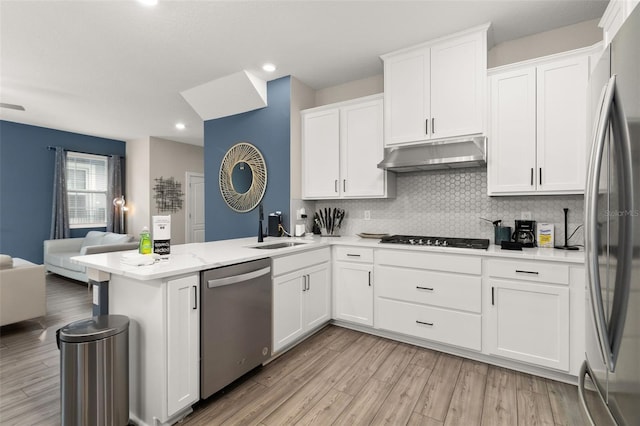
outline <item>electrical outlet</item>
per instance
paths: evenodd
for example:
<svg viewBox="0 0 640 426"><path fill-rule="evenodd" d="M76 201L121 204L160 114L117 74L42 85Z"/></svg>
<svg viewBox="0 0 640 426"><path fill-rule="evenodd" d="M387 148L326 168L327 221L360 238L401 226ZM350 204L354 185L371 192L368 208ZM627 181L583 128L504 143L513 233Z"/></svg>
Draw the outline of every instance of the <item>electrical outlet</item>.
<svg viewBox="0 0 640 426"><path fill-rule="evenodd" d="M370 220L371 218L371 212L369 210L365 210L364 213L364 220Z"/></svg>
<svg viewBox="0 0 640 426"><path fill-rule="evenodd" d="M527 211L523 211L522 213L521 211L521 220L532 220L532 217L531 212Z"/></svg>

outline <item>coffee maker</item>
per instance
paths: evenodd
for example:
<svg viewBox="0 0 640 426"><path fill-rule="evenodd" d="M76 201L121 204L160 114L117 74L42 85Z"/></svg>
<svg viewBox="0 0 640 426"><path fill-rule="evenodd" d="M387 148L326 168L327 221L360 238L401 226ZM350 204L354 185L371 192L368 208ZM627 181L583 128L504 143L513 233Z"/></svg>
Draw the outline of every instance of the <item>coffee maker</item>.
<svg viewBox="0 0 640 426"><path fill-rule="evenodd" d="M536 247L536 221L530 220L515 220L515 230L512 236L513 241L521 243L523 247Z"/></svg>

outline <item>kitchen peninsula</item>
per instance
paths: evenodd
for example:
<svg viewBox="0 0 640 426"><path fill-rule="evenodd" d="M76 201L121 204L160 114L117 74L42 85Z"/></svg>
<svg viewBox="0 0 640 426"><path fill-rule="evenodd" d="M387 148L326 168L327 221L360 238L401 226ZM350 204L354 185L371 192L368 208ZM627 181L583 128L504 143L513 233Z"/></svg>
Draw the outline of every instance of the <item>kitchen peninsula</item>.
<svg viewBox="0 0 640 426"><path fill-rule="evenodd" d="M492 244L487 251L447 247L417 247L380 244L379 240L344 236L339 238L268 238L259 245L255 237L172 246L170 259L145 266L131 266L120 262L123 252L74 257L74 261L86 266L90 278L99 284L108 284L108 313L128 315L131 320L130 339L130 419L142 425L173 424L188 414L200 397L200 271L271 257L273 285L290 285L286 303L278 302L275 290L272 355L277 356L332 320L335 324L409 343L574 383L584 347L584 253L534 248L519 252L502 250ZM294 330L280 330L279 311L290 311L298 289L308 295L307 281L322 261L327 271L326 314L310 326ZM283 242L301 244L267 250L255 248ZM529 303L536 303L535 309L527 310Z"/></svg>

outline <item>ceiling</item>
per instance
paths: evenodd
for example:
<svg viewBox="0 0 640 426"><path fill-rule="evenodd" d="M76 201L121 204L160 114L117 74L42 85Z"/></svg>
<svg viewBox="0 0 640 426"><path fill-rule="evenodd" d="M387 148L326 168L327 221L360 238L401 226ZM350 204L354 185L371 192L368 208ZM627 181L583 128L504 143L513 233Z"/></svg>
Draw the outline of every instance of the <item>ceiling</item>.
<svg viewBox="0 0 640 426"><path fill-rule="evenodd" d="M290 74L316 90L383 73L379 55L491 21L490 43L494 44L600 17L608 1L566 0L438 1L333 1L311 0L281 1L195 1L161 0L156 7L146 7L133 0L38 1L0 0L0 102L24 105L26 112L0 108L0 119L120 140L134 140L151 136L198 145L203 145L203 122L179 92L245 69L266 81ZM268 61L278 66L271 75L261 70L261 65ZM178 131L174 126L178 120L186 124L186 130Z"/></svg>

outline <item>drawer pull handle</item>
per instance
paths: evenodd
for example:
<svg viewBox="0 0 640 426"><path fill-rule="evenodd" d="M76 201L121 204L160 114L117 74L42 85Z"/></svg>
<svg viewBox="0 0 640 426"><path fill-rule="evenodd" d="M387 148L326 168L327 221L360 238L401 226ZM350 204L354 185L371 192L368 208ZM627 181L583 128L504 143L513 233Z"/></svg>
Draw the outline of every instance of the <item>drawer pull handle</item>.
<svg viewBox="0 0 640 426"><path fill-rule="evenodd" d="M371 286L372 284L372 279L371 281L372 276L372 272L370 270L368 273L368 285Z"/></svg>
<svg viewBox="0 0 640 426"><path fill-rule="evenodd" d="M495 296L494 291L495 289L492 285L491 290L491 304L492 306L495 305Z"/></svg>
<svg viewBox="0 0 640 426"><path fill-rule="evenodd" d="M538 275L540 273L536 271L517 270L514 272L519 273L530 274L534 275Z"/></svg>
<svg viewBox="0 0 640 426"><path fill-rule="evenodd" d="M347 253L347 257L361 257L361 255L359 254L355 254Z"/></svg>
<svg viewBox="0 0 640 426"><path fill-rule="evenodd" d="M430 288L426 287L416 286L416 288L422 290L433 291L434 289L435 288Z"/></svg>
<svg viewBox="0 0 640 426"><path fill-rule="evenodd" d="M419 324L430 326L431 326L435 325L433 323L425 322L417 320L416 319L416 323Z"/></svg>

